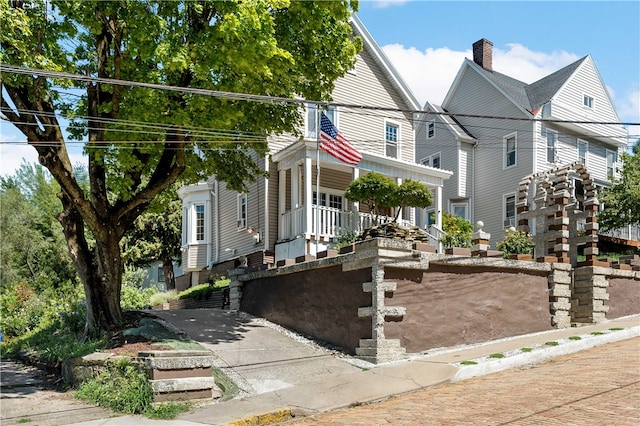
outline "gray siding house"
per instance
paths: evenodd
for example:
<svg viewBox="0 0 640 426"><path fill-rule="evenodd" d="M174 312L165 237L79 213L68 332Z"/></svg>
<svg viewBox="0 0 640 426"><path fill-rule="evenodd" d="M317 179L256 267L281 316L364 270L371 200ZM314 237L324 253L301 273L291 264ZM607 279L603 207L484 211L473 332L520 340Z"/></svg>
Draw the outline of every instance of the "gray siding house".
<svg viewBox="0 0 640 426"><path fill-rule="evenodd" d="M225 184L212 178L207 181L181 188L178 193L183 202L183 224L182 269L191 275L191 284L197 283L202 272L218 264L245 257L251 267L317 253L328 248L337 237L349 229L357 231L371 224L371 217L365 207L344 199L344 191L351 181L374 170L400 181L410 179L422 182L441 195L444 182L453 173L442 168L417 164L415 156L415 112L421 109L411 92L357 16L353 16L351 21L355 34L363 39L363 50L358 56L355 68L336 82L333 99L336 104L371 105L385 108L375 111L341 106L328 108L327 114L343 136L362 153L362 160L355 166L344 164L317 148L315 105L307 105L303 112L306 118L302 139L286 135L274 135L268 140L269 154L263 158L255 158L263 169L269 173L269 178L259 178L244 195L228 189ZM416 224L415 209L405 209L400 216L402 224ZM319 189L317 184L318 154L320 175ZM441 217L435 217L435 222L440 223Z"/></svg>
<svg viewBox="0 0 640 426"><path fill-rule="evenodd" d="M516 208L518 185L523 177L575 162L584 163L597 187L609 186L609 176L615 176L621 166L620 155L627 147L627 131L622 125L597 123L615 123L620 121L604 83L591 56L587 56L531 84L526 84L492 69L492 43L485 38L473 44L473 60L465 59L441 106L425 104L425 115L417 126L416 145L416 161L432 166L435 157L438 165L453 171L455 176L444 184L442 205L445 211L461 216L473 223L479 220L485 222L484 230L491 233L493 246L503 238L505 229L517 225ZM574 197L580 198L581 185L578 176L574 176L572 189ZM438 212L435 206L419 215L421 223L430 223L429 213Z"/></svg>

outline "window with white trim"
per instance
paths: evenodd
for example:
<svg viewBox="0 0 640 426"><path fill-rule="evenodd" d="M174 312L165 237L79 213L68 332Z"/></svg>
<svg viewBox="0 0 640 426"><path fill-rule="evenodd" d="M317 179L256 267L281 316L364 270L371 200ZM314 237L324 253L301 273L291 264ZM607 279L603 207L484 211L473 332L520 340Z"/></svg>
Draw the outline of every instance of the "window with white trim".
<svg viewBox="0 0 640 426"><path fill-rule="evenodd" d="M205 204L197 204L194 206L195 214L195 237L196 242L201 242L205 240Z"/></svg>
<svg viewBox="0 0 640 426"><path fill-rule="evenodd" d="M545 129L545 135L547 143L547 162L551 163L555 163L557 160L557 145L558 133L555 131L549 129Z"/></svg>
<svg viewBox="0 0 640 426"><path fill-rule="evenodd" d="M515 194L507 194L503 196L503 226L506 228L513 226L516 226L516 199Z"/></svg>
<svg viewBox="0 0 640 426"><path fill-rule="evenodd" d="M389 122L385 122L385 154L387 157L398 158L399 129L400 125L395 123Z"/></svg>
<svg viewBox="0 0 640 426"><path fill-rule="evenodd" d="M435 137L435 120L433 120L429 122L427 126L427 138L430 139L434 137Z"/></svg>
<svg viewBox="0 0 640 426"><path fill-rule="evenodd" d="M247 228L247 195L243 193L244 194L238 194L237 199L237 226L238 230L243 230Z"/></svg>
<svg viewBox="0 0 640 426"><path fill-rule="evenodd" d="M607 177L612 178L610 177L615 177L616 172L615 167L615 165L617 161L617 152L612 150L607 149L606 152L606 161Z"/></svg>
<svg viewBox="0 0 640 426"><path fill-rule="evenodd" d="M467 216L468 208L468 204L466 203L452 203L451 206L451 211L452 215L460 217L463 219L468 220L468 214Z"/></svg>
<svg viewBox="0 0 640 426"><path fill-rule="evenodd" d="M584 94L583 97L583 106L588 108L590 109L594 109L594 105L595 101L594 98L586 94Z"/></svg>
<svg viewBox="0 0 640 426"><path fill-rule="evenodd" d="M517 134L513 132L513 134L505 136L503 139L503 157L504 159L503 164L503 168L511 167L516 165L517 159L516 155L517 141Z"/></svg>
<svg viewBox="0 0 640 426"><path fill-rule="evenodd" d="M438 153L430 155L422 160L423 165L435 168L441 168L441 154L439 151Z"/></svg>
<svg viewBox="0 0 640 426"><path fill-rule="evenodd" d="M587 164L588 143L589 142L584 140L578 139L577 142L577 159L579 163L586 166Z"/></svg>
<svg viewBox="0 0 640 426"><path fill-rule="evenodd" d="M314 139L317 137L318 127L317 128L318 114L318 110L316 104L306 104L305 134L307 138ZM323 110L325 114L333 124L337 127L336 118L336 106L329 106L327 110Z"/></svg>

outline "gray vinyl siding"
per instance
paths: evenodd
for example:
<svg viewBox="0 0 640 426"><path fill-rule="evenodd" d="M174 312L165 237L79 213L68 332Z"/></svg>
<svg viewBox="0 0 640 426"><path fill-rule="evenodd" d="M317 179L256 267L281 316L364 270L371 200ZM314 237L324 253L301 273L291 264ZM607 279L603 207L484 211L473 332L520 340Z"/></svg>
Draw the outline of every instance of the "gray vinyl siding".
<svg viewBox="0 0 640 426"><path fill-rule="evenodd" d="M481 219L485 225L484 229L492 234L492 246L503 238L504 233L503 216L503 198L504 194L517 192L519 180L533 171L533 127L531 123L524 121L464 117L459 116L458 121L477 138L477 146L475 152L475 201L472 210L475 216L470 218L473 223ZM449 111L462 111L466 113L505 117L522 117L522 111L513 104L476 72L467 68L458 86L455 94L443 107ZM503 138L512 133L516 133L516 166L504 169ZM444 186L448 193L448 180Z"/></svg>
<svg viewBox="0 0 640 426"><path fill-rule="evenodd" d="M352 109L339 108L337 126L341 133L360 150L383 156L385 155L385 119L389 119L400 124L400 131L398 144L400 158L406 161L414 162L414 134L412 122L412 117L411 113L360 111ZM336 82L333 98L335 102L403 109L408 108L389 80L368 51L364 50L358 57L355 74L348 74Z"/></svg>

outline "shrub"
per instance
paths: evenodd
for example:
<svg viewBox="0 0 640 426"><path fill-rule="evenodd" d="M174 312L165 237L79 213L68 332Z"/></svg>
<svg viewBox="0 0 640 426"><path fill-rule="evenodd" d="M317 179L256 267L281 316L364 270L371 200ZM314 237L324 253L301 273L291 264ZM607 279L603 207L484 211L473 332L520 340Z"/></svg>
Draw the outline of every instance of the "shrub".
<svg viewBox="0 0 640 426"><path fill-rule="evenodd" d="M345 230L344 233L338 236L336 243L334 247L336 250L340 250L341 248L349 245L353 243L357 240L358 234L355 232L351 230Z"/></svg>
<svg viewBox="0 0 640 426"><path fill-rule="evenodd" d="M471 247L471 242L473 230L472 224L468 221L460 217L445 213L443 216L443 231L447 234L439 239L446 248L457 247L467 248Z"/></svg>
<svg viewBox="0 0 640 426"><path fill-rule="evenodd" d="M510 254L531 254L532 238L527 232L519 231L512 227L506 230L504 239L497 244L498 250L502 251L505 258L508 258Z"/></svg>

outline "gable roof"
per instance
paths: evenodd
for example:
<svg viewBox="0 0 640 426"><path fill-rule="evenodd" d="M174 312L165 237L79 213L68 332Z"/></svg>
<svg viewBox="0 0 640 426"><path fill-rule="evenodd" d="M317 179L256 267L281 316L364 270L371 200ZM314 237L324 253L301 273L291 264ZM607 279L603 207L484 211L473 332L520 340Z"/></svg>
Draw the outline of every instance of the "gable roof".
<svg viewBox="0 0 640 426"><path fill-rule="evenodd" d="M574 74L583 63L590 57L588 55L530 84L525 83L516 79L495 71L486 70L472 61L465 59L465 64L469 65L507 95L515 104L531 113L553 98L553 97L566 83Z"/></svg>
<svg viewBox="0 0 640 426"><path fill-rule="evenodd" d="M367 48L378 63L383 71L389 79L392 84L398 91L400 95L410 109L417 111L421 109L420 105L407 84L390 61L384 52L377 43L357 15L354 12L351 16L351 22L356 34L362 38L365 48Z"/></svg>
<svg viewBox="0 0 640 426"><path fill-rule="evenodd" d="M432 104L431 102L427 101L425 105L425 111L427 114L429 110L436 112L439 118L447 127L451 133L453 133L456 138L460 140L473 143L477 140L470 132L457 121L453 115L449 115L445 109L438 105ZM425 125L423 120L420 125Z"/></svg>

